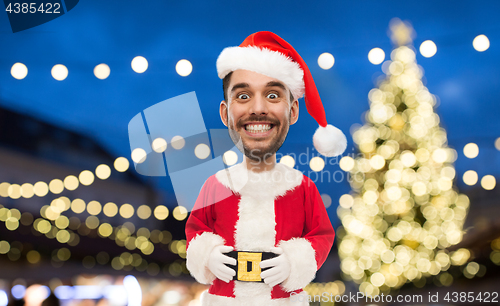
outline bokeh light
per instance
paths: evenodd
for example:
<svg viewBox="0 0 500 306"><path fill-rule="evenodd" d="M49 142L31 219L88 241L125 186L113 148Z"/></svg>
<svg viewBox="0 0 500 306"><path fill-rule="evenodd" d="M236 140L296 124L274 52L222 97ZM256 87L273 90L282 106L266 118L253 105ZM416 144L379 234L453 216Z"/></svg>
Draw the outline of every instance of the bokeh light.
<svg viewBox="0 0 500 306"><path fill-rule="evenodd" d="M181 206L176 206L173 211L173 215L176 220L180 221L184 220L187 216L187 210L185 207Z"/></svg>
<svg viewBox="0 0 500 306"><path fill-rule="evenodd" d="M114 165L115 169L119 172L124 172L128 170L130 164L129 163L128 159L127 159L124 157L119 157L115 160Z"/></svg>
<svg viewBox="0 0 500 306"><path fill-rule="evenodd" d="M99 179L104 180L110 177L111 173L111 169L108 165L102 164L98 166L97 165L95 172L96 175Z"/></svg>
<svg viewBox="0 0 500 306"><path fill-rule="evenodd" d="M322 171L325 166L325 162L324 159L318 156L311 158L310 162L309 163L310 169L316 172Z"/></svg>
<svg viewBox="0 0 500 306"><path fill-rule="evenodd" d="M227 150L223 155L223 161L226 165L231 166L237 163L238 159L238 157L237 153L231 150Z"/></svg>
<svg viewBox="0 0 500 306"><path fill-rule="evenodd" d="M49 184L49 189L52 193L56 194L60 194L64 189L64 182L59 179L53 179Z"/></svg>
<svg viewBox="0 0 500 306"><path fill-rule="evenodd" d="M476 143L469 143L465 145L463 150L464 154L466 157L471 159L477 157L479 153L479 149Z"/></svg>
<svg viewBox="0 0 500 306"><path fill-rule="evenodd" d="M321 194L321 197L325 207L327 208L331 206L332 202L332 201L331 197L327 194Z"/></svg>
<svg viewBox="0 0 500 306"><path fill-rule="evenodd" d="M11 74L14 78L19 80L23 79L27 76L28 72L27 66L22 63L15 63L11 68Z"/></svg>
<svg viewBox="0 0 500 306"><path fill-rule="evenodd" d="M68 70L65 65L60 64L58 64L52 67L51 72L53 78L59 81L65 80L67 78L68 74Z"/></svg>
<svg viewBox="0 0 500 306"><path fill-rule="evenodd" d="M49 189L48 184L42 181L40 181L34 184L34 192L37 196L42 197L48 194Z"/></svg>
<svg viewBox="0 0 500 306"><path fill-rule="evenodd" d="M178 61L175 68L177 73L181 76L185 77L186 76L190 75L193 69L191 62L185 59L183 59Z"/></svg>
<svg viewBox="0 0 500 306"><path fill-rule="evenodd" d="M472 186L476 184L478 180L478 174L473 170L467 170L463 175L463 179L464 183L470 186Z"/></svg>
<svg viewBox="0 0 500 306"><path fill-rule="evenodd" d="M486 190L492 190L495 188L496 184L496 180L494 176L490 175L485 175L481 180L481 186Z"/></svg>
<svg viewBox="0 0 500 306"><path fill-rule="evenodd" d="M150 207L147 205L141 205L137 210L137 215L139 218L144 220L149 218L150 217L152 212Z"/></svg>
<svg viewBox="0 0 500 306"><path fill-rule="evenodd" d="M288 155L284 155L286 156L281 157L279 162L288 166L288 167L293 168L295 165L295 160L292 156Z"/></svg>
<svg viewBox="0 0 500 306"><path fill-rule="evenodd" d="M87 186L91 185L94 181L94 175L91 171L87 170L85 170L81 172L79 176L79 180L81 184Z"/></svg>
<svg viewBox="0 0 500 306"><path fill-rule="evenodd" d="M435 43L434 42L430 40L425 40L420 46L419 50L423 57L429 58L435 55L437 51L437 47Z"/></svg>
<svg viewBox="0 0 500 306"><path fill-rule="evenodd" d="M385 58L385 52L380 48L374 48L370 50L368 54L368 58L370 62L371 63L375 65L381 64L384 60Z"/></svg>
<svg viewBox="0 0 500 306"><path fill-rule="evenodd" d="M332 54L325 52L326 53L322 53L318 58L318 64L322 69L327 70L332 68L335 62L335 60Z"/></svg>
<svg viewBox="0 0 500 306"><path fill-rule="evenodd" d="M210 147L207 145L203 143L196 145L194 152L196 157L200 159L205 159L210 156Z"/></svg>
<svg viewBox="0 0 500 306"><path fill-rule="evenodd" d="M168 208L162 205L160 205L155 208L154 213L155 218L159 220L164 220L168 217L169 213L169 212Z"/></svg>
<svg viewBox="0 0 500 306"><path fill-rule="evenodd" d="M118 207L115 203L111 202L109 202L105 204L103 208L103 213L108 217L115 217L118 212Z"/></svg>
<svg viewBox="0 0 500 306"><path fill-rule="evenodd" d="M132 60L131 65L132 68L135 72L140 73L144 73L148 68L148 62L145 57L139 56L137 56Z"/></svg>
<svg viewBox="0 0 500 306"><path fill-rule="evenodd" d="M126 219L131 218L134 214L134 208L131 204L127 204L127 203L120 206L119 212L120 216L121 216Z"/></svg>
<svg viewBox="0 0 500 306"><path fill-rule="evenodd" d="M147 156L147 154L145 150L141 148L137 148L133 150L131 154L131 157L134 162L138 164L142 163L146 160Z"/></svg>
<svg viewBox="0 0 500 306"><path fill-rule="evenodd" d="M108 65L103 63L98 65L94 68L94 74L97 78L102 80L108 78L110 74L110 69Z"/></svg>
<svg viewBox="0 0 500 306"><path fill-rule="evenodd" d="M487 36L486 36L482 34L477 36L476 36L473 41L473 46L476 51L482 52L487 50L490 46L490 42Z"/></svg>
<svg viewBox="0 0 500 306"><path fill-rule="evenodd" d="M77 177L73 175L68 175L64 180L64 187L68 190L72 191L78 188L79 184L79 181Z"/></svg>
<svg viewBox="0 0 500 306"><path fill-rule="evenodd" d="M178 136L174 136L171 140L171 144L174 149L179 150L183 148L185 144L185 142L184 137L176 135Z"/></svg>
<svg viewBox="0 0 500 306"><path fill-rule="evenodd" d="M165 139L161 138L156 138L152 143L152 148L155 152L160 153L164 152L167 148L167 143Z"/></svg>
<svg viewBox="0 0 500 306"><path fill-rule="evenodd" d="M354 166L355 162L353 158L349 156L346 156L342 157L339 163L339 167L346 172L352 170Z"/></svg>

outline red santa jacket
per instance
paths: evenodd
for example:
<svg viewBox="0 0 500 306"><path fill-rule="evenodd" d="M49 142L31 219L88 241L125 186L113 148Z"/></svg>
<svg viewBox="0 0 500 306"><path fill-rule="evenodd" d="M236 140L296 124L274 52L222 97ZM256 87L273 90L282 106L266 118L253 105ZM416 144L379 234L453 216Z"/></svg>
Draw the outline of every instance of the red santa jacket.
<svg viewBox="0 0 500 306"><path fill-rule="evenodd" d="M203 186L186 225L187 247L187 267L196 280L205 284L211 284L209 291L202 298L202 305L232 306L243 305L308 305L308 303L299 303L296 294L303 295L302 289L314 278L316 272L324 262L332 246L334 238L334 231L318 191L314 183L300 172L282 164L276 164L273 170L259 173L248 171L242 163L225 170L222 170L208 179ZM239 251L268 252L272 246L280 246L291 263L291 274L283 283L272 288L263 283L232 281L226 283L216 278L207 268L208 256L214 247L220 245L228 245Z"/></svg>

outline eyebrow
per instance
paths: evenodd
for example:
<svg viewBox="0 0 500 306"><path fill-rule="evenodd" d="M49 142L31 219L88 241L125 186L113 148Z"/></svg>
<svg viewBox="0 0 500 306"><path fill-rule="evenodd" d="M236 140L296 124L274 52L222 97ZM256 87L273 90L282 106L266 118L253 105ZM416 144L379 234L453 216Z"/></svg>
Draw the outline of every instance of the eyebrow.
<svg viewBox="0 0 500 306"><path fill-rule="evenodd" d="M234 85L231 90L231 94L236 90L242 88L248 88L250 87L248 83L238 83Z"/></svg>
<svg viewBox="0 0 500 306"><path fill-rule="evenodd" d="M266 84L266 87L279 87L283 90L286 91L286 89L285 85L280 82L275 81L271 81Z"/></svg>
<svg viewBox="0 0 500 306"><path fill-rule="evenodd" d="M286 89L285 85L280 82L275 81L271 81L266 84L266 87L278 87L285 91L286 91ZM231 93L232 93L236 90L242 88L248 88L250 87L248 83L236 83L231 89Z"/></svg>

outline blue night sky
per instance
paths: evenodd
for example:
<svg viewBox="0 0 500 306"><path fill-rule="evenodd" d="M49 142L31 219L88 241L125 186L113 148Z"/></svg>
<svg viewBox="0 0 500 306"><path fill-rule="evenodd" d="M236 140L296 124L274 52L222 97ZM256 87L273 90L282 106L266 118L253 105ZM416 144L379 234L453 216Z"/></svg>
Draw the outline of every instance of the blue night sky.
<svg viewBox="0 0 500 306"><path fill-rule="evenodd" d="M348 131L353 124L362 124L362 114L369 108L367 96L377 76L381 75L381 65L372 65L366 56L372 48L380 47L389 55L393 46L387 34L389 22L394 16L411 22L417 34L414 43L417 48L424 41L430 39L437 44L437 54L429 59L417 53L417 61L425 71L425 83L431 93L440 98L436 111L441 119L441 124L448 132L449 145L458 151L456 165L458 178L467 170L476 170L480 177L487 174L500 175L500 152L495 149L494 142L500 135L500 32L500 1L309 1L251 1L109 1L81 0L76 7L63 16L40 26L13 34L6 13L0 13L0 100L1 106L92 137L113 155L130 157L127 125L135 115L153 104L192 91L196 92L207 129L224 128L218 114L219 102L223 99L221 82L217 77L215 65L217 57L224 47L239 45L248 34L263 30L273 31L291 43L309 65L324 104L328 121L347 133L349 145L347 152L352 152L353 141ZM302 100L300 121L292 127L282 151L300 153L311 144L311 138L317 125L307 113ZM329 211L333 217L335 203L342 194L350 191L346 180L340 183L318 184L319 192L329 194L334 202ZM492 44L486 52L477 52L472 46L472 41L478 34L485 34ZM317 58L324 51L335 56L335 64L331 70L322 70L317 64ZM149 61L149 69L140 75L131 69L131 59L140 55ZM11 77L10 70L15 62L25 63L29 71L26 79L18 80ZM180 77L175 70L175 65L181 58L192 62L193 71L188 77ZM53 80L50 71L55 64L64 64L69 70L69 76L63 81ZM469 142L477 143L480 150L479 157L471 160L463 156L462 147ZM106 80L98 80L93 73L94 67L102 62L108 64L112 72ZM331 172L339 170L338 165L327 165ZM459 180L459 188L465 192L468 188ZM298 169L308 171L307 166Z"/></svg>

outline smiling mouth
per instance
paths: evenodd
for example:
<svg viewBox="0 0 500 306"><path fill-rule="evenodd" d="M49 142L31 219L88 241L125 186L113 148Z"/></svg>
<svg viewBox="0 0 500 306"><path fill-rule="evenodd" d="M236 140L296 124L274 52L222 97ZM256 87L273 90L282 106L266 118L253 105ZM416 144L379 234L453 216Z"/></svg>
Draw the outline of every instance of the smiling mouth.
<svg viewBox="0 0 500 306"><path fill-rule="evenodd" d="M252 134L264 134L270 131L274 126L274 125L269 123L261 124L255 124L251 123L253 124L248 124L244 125L244 129L249 133Z"/></svg>

